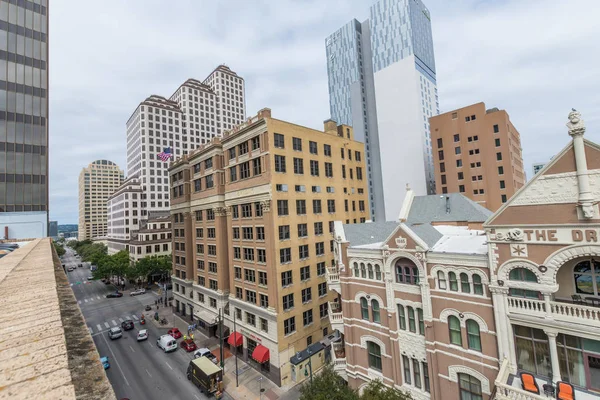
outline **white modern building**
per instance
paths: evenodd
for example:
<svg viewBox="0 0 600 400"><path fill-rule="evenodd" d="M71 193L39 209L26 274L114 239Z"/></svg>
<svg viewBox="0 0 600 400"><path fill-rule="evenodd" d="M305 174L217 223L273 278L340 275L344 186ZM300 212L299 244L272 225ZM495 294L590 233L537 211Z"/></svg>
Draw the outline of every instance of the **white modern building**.
<svg viewBox="0 0 600 400"><path fill-rule="evenodd" d="M243 122L245 118L245 97L244 80L225 65L219 65L203 82L193 79L186 80L168 99L158 95L152 95L139 104L127 122L127 179L108 201L108 243L109 253L114 253L124 249L131 250L129 246L132 235L136 238L136 247L142 246L140 240L147 236L139 235L140 226L147 226L148 215L169 211L169 178L167 169L171 160L163 161L157 156L166 149L170 149L173 160L179 158L206 143L223 132Z"/></svg>
<svg viewBox="0 0 600 400"><path fill-rule="evenodd" d="M434 55L430 13L421 0L379 0L370 9L370 18L362 23L356 20L349 22L326 39L326 47L331 116L336 122L353 126L356 139L365 142L366 147L371 215L375 221L397 218L407 184L418 195L435 194L434 172L428 119L439 113Z"/></svg>

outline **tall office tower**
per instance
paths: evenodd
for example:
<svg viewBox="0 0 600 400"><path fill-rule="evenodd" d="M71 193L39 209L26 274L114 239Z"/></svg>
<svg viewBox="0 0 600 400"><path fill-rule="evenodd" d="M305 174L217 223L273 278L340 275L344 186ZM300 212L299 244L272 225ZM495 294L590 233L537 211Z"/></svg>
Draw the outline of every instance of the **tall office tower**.
<svg viewBox="0 0 600 400"><path fill-rule="evenodd" d="M48 235L48 85L48 0L36 0L34 1L0 1L0 238L35 238L44 237Z"/></svg>
<svg viewBox="0 0 600 400"><path fill-rule="evenodd" d="M106 160L96 160L87 167L82 169L79 176L79 227L78 236L80 241L85 240L89 240L107 235L107 201L112 195L123 183L124 177L123 171L113 162Z"/></svg>
<svg viewBox="0 0 600 400"><path fill-rule="evenodd" d="M226 66L222 65L215 69L203 83L194 79L187 79L168 99L158 95L152 95L140 103L127 122L127 171L128 179L110 200L108 207L109 229L108 247L110 254L125 249L137 252L145 235L139 236L140 227L155 226L148 223L148 217L152 212L152 219L160 218L161 213L169 211L169 181L167 169L169 162L187 154L216 136L222 135L225 117L229 127L239 124L245 119L244 80ZM169 147L173 157L164 161L158 155ZM133 233L136 238L135 248L130 249L129 243ZM136 201L131 201L130 195L136 197Z"/></svg>
<svg viewBox="0 0 600 400"><path fill-rule="evenodd" d="M373 218L378 221L393 220L398 216L406 185L419 195L435 194L435 185L428 118L439 113L430 13L421 0L379 0L370 9L370 18L363 23L353 20L326 38L326 46L331 118L339 123L353 126L356 139L366 144L370 207Z"/></svg>
<svg viewBox="0 0 600 400"><path fill-rule="evenodd" d="M198 323L198 327L208 336L230 333L228 341L245 360L254 359L267 377L283 387L306 379L301 365L306 365L302 358L311 353L315 370L325 357L323 351L331 331L327 316L329 300L333 300L333 293L326 291L325 272L334 260L333 233L334 220L342 220L348 224L365 222L369 217L365 171L364 144L354 140L352 128L326 121L322 132L270 117L272 110L264 109L251 119L172 164L169 170L171 177L171 211L173 231L173 291L175 312ZM217 320L220 309L224 312L224 325L222 333Z"/></svg>
<svg viewBox="0 0 600 400"><path fill-rule="evenodd" d="M485 103L478 103L436 116L430 119L432 138L436 152L434 156L437 194L454 193L461 193L491 211L496 211L514 195L525 183L520 134L511 122L507 112L498 108L486 109Z"/></svg>

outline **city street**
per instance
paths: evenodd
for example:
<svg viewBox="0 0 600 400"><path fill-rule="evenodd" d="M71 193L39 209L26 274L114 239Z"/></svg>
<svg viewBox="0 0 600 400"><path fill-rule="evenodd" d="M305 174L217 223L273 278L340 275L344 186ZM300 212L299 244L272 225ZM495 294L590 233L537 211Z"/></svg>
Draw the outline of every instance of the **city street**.
<svg viewBox="0 0 600 400"><path fill-rule="evenodd" d="M118 398L127 398L133 400L143 399L147 400L171 398L184 399L205 399L198 389L186 379L186 370L192 354L179 349L171 353L166 354L155 346L157 337L166 333L171 326L159 327L149 319L154 312L154 302L159 297L156 293L149 291L145 294L137 296L129 296L130 290L126 290L122 298L105 298L106 294L116 291L114 285L106 285L100 281L87 281L91 273L88 266L77 268L81 260L73 255L73 250L67 247L67 253L63 257L63 265L76 267L74 271L66 273L72 288L101 357L108 356L111 366L106 372ZM111 327L118 326L127 318L134 321L135 329L123 332L123 337L112 341L108 336L108 331ZM148 329L149 339L140 343L136 341L137 332L141 329ZM146 316L146 325L140 325L139 319L143 312ZM149 304L153 306L153 312L145 312L144 307Z"/></svg>

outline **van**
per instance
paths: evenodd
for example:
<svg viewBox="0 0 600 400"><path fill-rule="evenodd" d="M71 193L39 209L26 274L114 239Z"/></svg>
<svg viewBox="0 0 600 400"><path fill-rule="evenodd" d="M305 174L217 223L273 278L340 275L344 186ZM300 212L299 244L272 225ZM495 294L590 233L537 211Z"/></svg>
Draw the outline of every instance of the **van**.
<svg viewBox="0 0 600 400"><path fill-rule="evenodd" d="M121 337L122 337L122 330L118 327L113 327L108 331L108 335L111 340L117 339Z"/></svg>
<svg viewBox="0 0 600 400"><path fill-rule="evenodd" d="M191 381L194 385L198 387L202 393L213 394L211 393L221 392L223 388L223 372L221 368L213 363L212 361L205 357L202 357L191 360L187 369L187 379Z"/></svg>
<svg viewBox="0 0 600 400"><path fill-rule="evenodd" d="M161 348L165 353L168 352L173 351L177 349L177 342L175 338L170 335L161 335L157 340L157 347Z"/></svg>

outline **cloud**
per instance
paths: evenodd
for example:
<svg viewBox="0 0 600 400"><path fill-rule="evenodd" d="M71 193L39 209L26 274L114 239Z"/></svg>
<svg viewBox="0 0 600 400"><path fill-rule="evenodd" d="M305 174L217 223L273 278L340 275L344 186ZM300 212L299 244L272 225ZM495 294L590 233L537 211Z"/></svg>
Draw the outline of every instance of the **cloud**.
<svg viewBox="0 0 600 400"><path fill-rule="evenodd" d="M239 0L176 0L166 3L162 0L104 0L101 7L90 1L52 0L50 17L50 217L62 223L76 223L78 218L78 177L81 169L97 159L109 159L125 170L126 148L125 123L138 104L151 94L170 96L186 78L204 79L218 64L224 63L246 79L247 112L250 116L263 107L272 107L274 117L319 129L329 116L329 109L324 41L327 36L352 19L367 20L371 0L263 0L250 2ZM594 0L501 0L428 0L427 4L432 16L441 112L482 101L488 106L506 109L521 135L528 176L532 162L548 160L569 141L564 124L570 107L579 108L588 124L588 139L600 142L600 71L597 67L600 57L596 51L600 28L594 19L600 13L600 4Z"/></svg>

